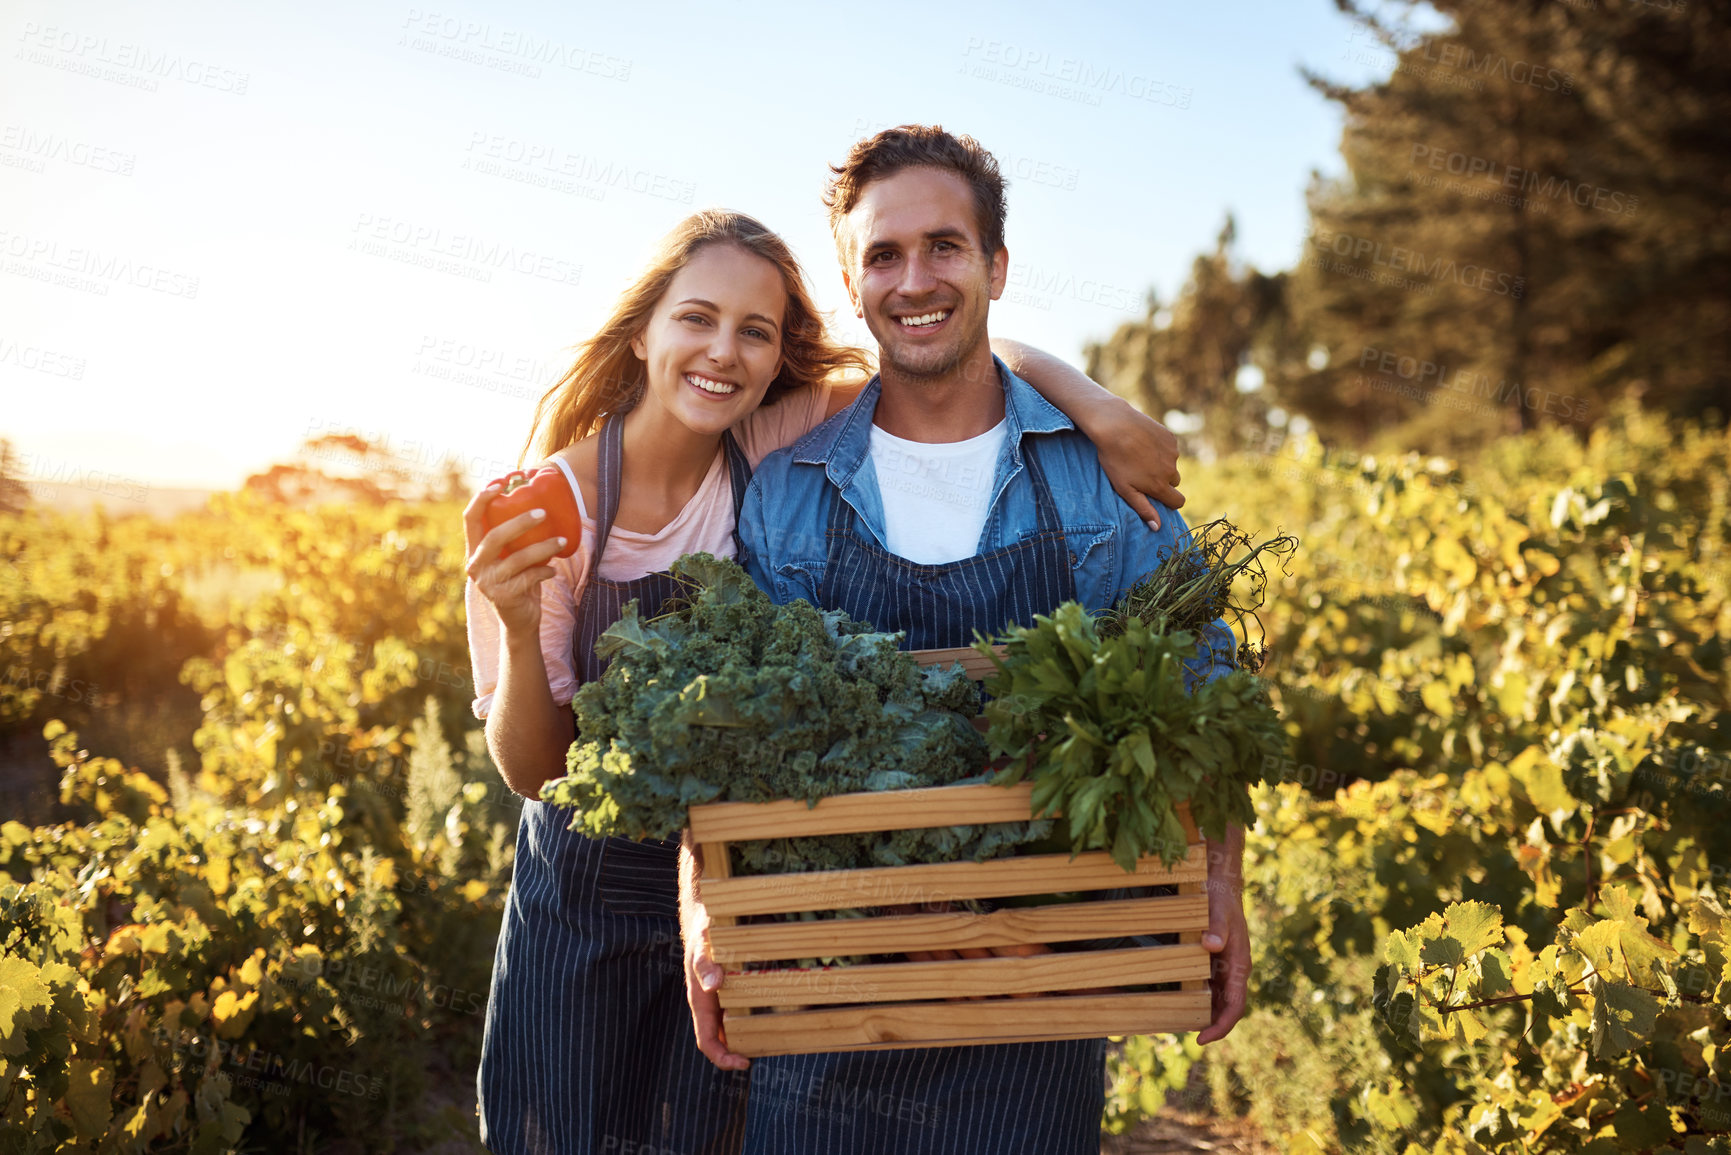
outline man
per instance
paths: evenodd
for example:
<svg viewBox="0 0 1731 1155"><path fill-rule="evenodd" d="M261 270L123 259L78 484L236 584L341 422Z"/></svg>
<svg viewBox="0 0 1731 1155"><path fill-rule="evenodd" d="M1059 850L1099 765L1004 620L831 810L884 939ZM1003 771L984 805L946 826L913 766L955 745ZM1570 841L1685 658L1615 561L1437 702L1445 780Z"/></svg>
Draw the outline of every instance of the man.
<svg viewBox="0 0 1731 1155"><path fill-rule="evenodd" d="M756 473L739 520L743 560L753 577L780 603L800 598L906 634L907 648L957 647L1074 599L1097 611L1114 603L1185 531L1178 514L1164 509L1156 532L1116 498L1087 439L990 353L987 312L1006 284L1003 185L995 160L971 139L923 126L903 126L856 144L825 196L851 301L879 343L881 372L855 403L792 447L769 456ZM835 1155L845 1152L1098 1153L1105 1040L1089 1040L769 1058L755 1063L745 1146L747 1152ZM1203 944L1215 954L1214 1019L1199 1041L1223 1038L1242 1014L1250 956L1240 894L1243 830L1235 827L1209 854L1210 927ZM703 948L707 920L688 885L685 894L688 982L702 1050L725 1069L748 1065L724 1047L715 992L722 973Z"/></svg>

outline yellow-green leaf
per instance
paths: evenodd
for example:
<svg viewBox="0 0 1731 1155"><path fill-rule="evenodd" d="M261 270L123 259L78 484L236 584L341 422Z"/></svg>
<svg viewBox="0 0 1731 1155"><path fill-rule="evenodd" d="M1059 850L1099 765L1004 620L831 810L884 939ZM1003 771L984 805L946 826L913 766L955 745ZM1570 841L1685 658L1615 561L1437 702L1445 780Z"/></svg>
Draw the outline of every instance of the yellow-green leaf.
<svg viewBox="0 0 1731 1155"><path fill-rule="evenodd" d="M88 1140L100 1139L107 1133L111 1119L112 1105L113 1070L106 1065L95 1061L75 1058L69 1064L69 1083L64 1099L79 1137Z"/></svg>
<svg viewBox="0 0 1731 1155"><path fill-rule="evenodd" d="M25 1051L24 1030L45 1025L51 1003L51 993L38 968L23 958L7 955L0 957L0 1054L21 1055Z"/></svg>

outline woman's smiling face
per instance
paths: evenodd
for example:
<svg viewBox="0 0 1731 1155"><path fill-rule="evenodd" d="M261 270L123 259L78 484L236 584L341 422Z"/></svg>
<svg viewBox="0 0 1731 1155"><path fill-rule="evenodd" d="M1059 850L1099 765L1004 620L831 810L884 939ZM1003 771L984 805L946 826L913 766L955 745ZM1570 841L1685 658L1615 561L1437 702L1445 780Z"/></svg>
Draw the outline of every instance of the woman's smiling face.
<svg viewBox="0 0 1731 1155"><path fill-rule="evenodd" d="M734 244L716 243L701 248L673 278L651 312L644 330L632 340L632 349L647 365L647 387L642 404L660 407L696 433L720 434L758 407L781 366L782 327L788 296L776 265Z"/></svg>

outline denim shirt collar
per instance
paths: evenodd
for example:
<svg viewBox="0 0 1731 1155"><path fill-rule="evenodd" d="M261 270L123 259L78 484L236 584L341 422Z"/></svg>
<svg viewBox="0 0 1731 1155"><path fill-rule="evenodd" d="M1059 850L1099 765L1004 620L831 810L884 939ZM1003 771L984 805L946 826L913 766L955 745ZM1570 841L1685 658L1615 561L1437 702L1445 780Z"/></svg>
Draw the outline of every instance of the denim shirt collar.
<svg viewBox="0 0 1731 1155"><path fill-rule="evenodd" d="M850 406L797 442L792 451L795 462L825 466L828 481L839 490L843 499L859 513L867 529L882 545L885 541L883 505L875 470L863 469L869 460L871 427L883 385L876 374ZM993 355L1005 396L1006 437L994 473L991 504L983 540L994 540L1003 529L1004 513L999 503L1007 487L1023 469L1023 435L1031 433L1049 433L1076 428L1070 419Z"/></svg>
<svg viewBox="0 0 1731 1155"><path fill-rule="evenodd" d="M793 450L795 462L824 465L831 483L845 491L866 461L869 453L871 427L882 389L881 376L874 375L857 399L833 421L825 423L798 441ZM1005 445L1013 470L1021 467L1021 436L1026 433L1047 433L1075 428L1070 419L1038 393L1032 386L1015 374L994 353L993 360L1005 393L1005 413L1008 424ZM1005 463L1001 457L999 464L1000 475Z"/></svg>

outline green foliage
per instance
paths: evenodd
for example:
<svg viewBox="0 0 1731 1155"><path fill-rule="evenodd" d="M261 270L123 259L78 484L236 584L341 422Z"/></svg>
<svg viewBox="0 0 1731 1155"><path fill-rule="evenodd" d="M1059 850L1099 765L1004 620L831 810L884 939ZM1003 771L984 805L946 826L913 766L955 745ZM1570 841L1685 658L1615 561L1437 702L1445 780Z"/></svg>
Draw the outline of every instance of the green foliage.
<svg viewBox="0 0 1731 1155"><path fill-rule="evenodd" d="M1188 839L1174 806L1186 802L1204 835L1223 841L1227 825L1248 825L1254 816L1247 788L1284 752L1284 736L1262 686L1252 674L1238 669L1189 689L1197 648L1196 635L1186 629L1160 633L1133 614L1122 620L1115 636L1102 637L1099 623L1077 603L1067 603L1028 627L1013 627L1005 636L1005 654L985 685L991 697L986 709L990 747L1010 760L995 780L1004 785L1032 776L1035 814L1063 813L1072 850L1109 850L1118 864L1131 871L1138 856L1156 852L1168 866L1185 856Z"/></svg>
<svg viewBox="0 0 1731 1155"><path fill-rule="evenodd" d="M366 1136L366 1149L388 1151L473 1133L473 1118L429 1107L430 1072L474 1062L515 823L469 710L456 506L282 510L246 498L218 497L215 510L161 522L28 514L0 518L0 538L19 545L16 565L0 569L0 656L19 666L48 649L71 670L98 659L115 663L104 680L137 696L119 720L45 692L21 716L63 709L108 734L163 736L168 785L114 759L93 756L58 718L39 727L60 777L54 823L0 826L0 1151L323 1150L335 1134ZM186 626L137 663L104 639L153 613ZM209 579L231 571L270 579L230 583L247 596L213 596ZM82 609L93 578L100 614ZM129 728L155 712L162 728ZM173 704L191 693L190 716Z"/></svg>
<svg viewBox="0 0 1731 1155"><path fill-rule="evenodd" d="M28 508L20 514L0 514L0 730L27 736L25 750L41 755L29 784L43 796L52 795L54 772L37 737L49 719L60 718L100 746L125 741L139 764L160 770L166 752L199 722L198 696L176 684L183 662L209 650L214 642L213 623L201 614L183 587L194 559L222 559L224 545L216 519L188 517L173 525L142 517L114 518L100 511L76 517ZM33 809L29 818L47 817Z"/></svg>
<svg viewBox="0 0 1731 1155"><path fill-rule="evenodd" d="M1727 177L1727 79L1719 63L1730 44L1721 10L1706 4L1488 4L1473 0L1439 0L1424 33L1402 25L1400 7L1345 6L1362 20L1351 41L1359 53L1392 68L1386 79L1351 87L1311 78L1345 115L1342 178L1312 183L1310 243L1287 285L1294 327L1330 354L1322 369L1275 379L1282 398L1304 410L1327 437L1354 437L1405 422L1401 443L1461 451L1499 434L1562 421L1583 428L1626 390L1676 415L1696 416L1723 403L1727 313L1726 242L1712 205ZM1661 87L1671 98L1657 103L1638 98Z"/></svg>
<svg viewBox="0 0 1731 1155"><path fill-rule="evenodd" d="M1271 389L1239 389L1241 369L1249 364L1264 369L1293 360L1286 289L1289 274L1266 275L1244 265L1234 252L1237 225L1229 213L1212 252L1198 255L1177 298L1163 307L1150 290L1146 317L1122 323L1106 340L1085 346L1087 375L1156 416L1176 410L1198 416L1200 426L1186 439L1199 455L1220 456L1235 452L1267 427L1274 400ZM1296 359L1301 365L1304 349L1296 350Z"/></svg>
<svg viewBox="0 0 1731 1155"><path fill-rule="evenodd" d="M408 759L405 829L424 843L429 842L458 801L462 783L454 764L450 747L443 736L437 699L429 696L425 713L412 727L413 749Z"/></svg>
<svg viewBox="0 0 1731 1155"><path fill-rule="evenodd" d="M1387 964L1377 975L1378 1003L1398 1041L1415 1049L1437 1039L1469 1049L1502 1032L1499 1008L1525 1003L1528 1035L1573 1050L1594 1077L1594 1112L1585 1115L1511 1080L1470 1116L1470 1132L1484 1148L1515 1150L1550 1132L1569 1149L1588 1149L1594 1141L1614 1138L1626 1147L1645 1149L1667 1142L1677 1130L1703 1132L1731 1130L1731 1117L1723 1103L1731 1084L1717 1058L1731 1042L1731 971L1725 960L1730 922L1713 898L1698 895L1689 907L1686 928L1694 942L1682 951L1648 933L1649 920L1636 912L1637 888L1608 886L1602 896L1608 915L1599 919L1579 908L1568 911L1555 941L1536 954L1519 944L1505 951L1501 911L1480 902L1456 903L1407 932L1392 932L1383 948ZM1692 973L1707 976L1700 992L1687 990Z"/></svg>
<svg viewBox="0 0 1731 1155"><path fill-rule="evenodd" d="M1251 526L1294 525L1306 549L1268 583L1266 687L1292 745L1255 789L1245 868L1253 960L1250 1016L1201 1056L1217 1109L1245 1111L1295 1151L1724 1152L1731 1134L1725 921L1731 869L1731 549L1731 440L1725 432L1617 407L1583 440L1541 429L1456 463L1427 457L1359 458L1301 438L1185 476L1190 504ZM0 657L17 666L132 661L134 644L100 652L116 625L174 605L187 630L140 668L180 668L201 712L184 725L145 678L134 715L88 715L118 733L152 712L173 723L186 770L161 780L80 749L82 704L42 691L16 713L54 748L60 787L52 822L0 822L0 1150L324 1150L341 1133L384 1151L474 1126L418 1097L443 1063L472 1064L515 822L469 711L455 507L287 511L224 497L214 512L165 523L0 514ZM1127 1040L1113 1058L1108 1124L1123 1130L1197 1073L1193 1039ZM967 711L966 682L909 681L883 647L821 624L809 631L908 700ZM219 578L247 596L214 597Z"/></svg>
<svg viewBox="0 0 1731 1155"><path fill-rule="evenodd" d="M1165 1107L1168 1096L1185 1088L1193 1065L1202 1053L1192 1035L1179 1036L1133 1036L1114 1040L1108 1055L1108 1086L1103 1128L1108 1134L1123 1134L1140 1118L1154 1116Z"/></svg>
<svg viewBox="0 0 1731 1155"><path fill-rule="evenodd" d="M1205 1055L1219 1104L1247 1111L1296 1149L1490 1151L1708 1150L1731 1130L1723 1105L1727 1018L1721 998L1724 952L1700 926L1731 880L1731 748L1724 714L1731 705L1731 556L1730 437L1620 407L1584 443L1543 431L1498 443L1468 461L1338 457L1301 442L1268 459L1229 462L1196 485L1189 499L1248 523L1295 520L1307 548L1270 588L1268 681L1293 739L1294 758L1253 794L1258 822L1247 840L1246 892L1253 950L1250 1017ZM1309 1100L1289 1093L1300 1071L1315 1090Z"/></svg>
<svg viewBox="0 0 1731 1155"><path fill-rule="evenodd" d="M573 825L595 835L667 839L684 828L689 805L714 801L760 801L951 784L975 775L985 763L985 742L959 711L977 712L976 690L959 668L923 669L897 646L900 635L878 633L836 611L820 612L802 600L778 607L735 564L697 553L678 560L671 571L690 587L682 603L653 620L641 620L632 604L596 647L612 663L603 677L580 688L574 703L579 731L569 756L569 774L544 786L542 798L575 809ZM830 869L998 854L1045 831L1025 823L741 843L737 847L742 869Z"/></svg>
<svg viewBox="0 0 1731 1155"><path fill-rule="evenodd" d="M1731 54L1731 27L1720 4L1681 1L1533 3L1439 0L1426 5L1337 1L1354 23L1342 57L1312 59L1305 76L1342 116L1339 176L1314 176L1307 193L1308 225L1299 260L1279 271L1262 272L1235 259L1230 217L1212 252L1199 253L1177 298L1087 348L1088 374L1156 416L1176 409L1199 419L1190 439L1205 459L1256 445L1283 411L1302 414L1329 442L1469 455L1495 436L1561 424L1583 433L1624 396L1684 418L1724 412L1731 329L1731 237L1718 216L1731 175L1731 81L1721 63Z"/></svg>

